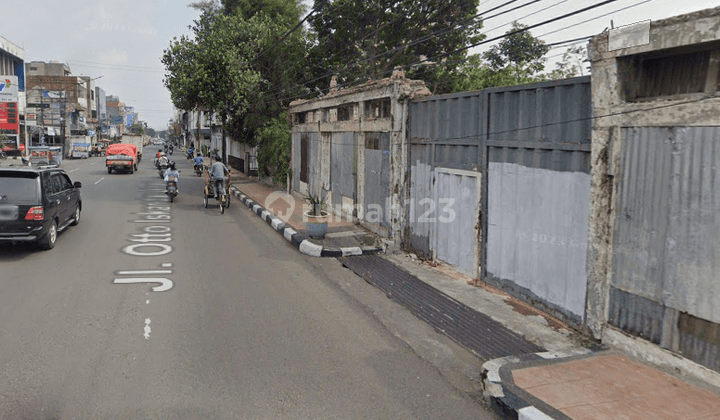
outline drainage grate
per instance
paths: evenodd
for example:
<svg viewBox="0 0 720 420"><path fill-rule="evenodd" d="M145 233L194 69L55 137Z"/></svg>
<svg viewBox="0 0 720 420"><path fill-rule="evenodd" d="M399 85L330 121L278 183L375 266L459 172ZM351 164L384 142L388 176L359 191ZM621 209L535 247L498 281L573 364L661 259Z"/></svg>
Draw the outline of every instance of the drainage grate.
<svg viewBox="0 0 720 420"><path fill-rule="evenodd" d="M419 318L431 325L437 330L481 357L491 359L513 355L546 351L506 328L486 315L478 312L432 287L388 261L376 255L337 258L341 263L371 284L385 292L387 296L408 308Z"/></svg>

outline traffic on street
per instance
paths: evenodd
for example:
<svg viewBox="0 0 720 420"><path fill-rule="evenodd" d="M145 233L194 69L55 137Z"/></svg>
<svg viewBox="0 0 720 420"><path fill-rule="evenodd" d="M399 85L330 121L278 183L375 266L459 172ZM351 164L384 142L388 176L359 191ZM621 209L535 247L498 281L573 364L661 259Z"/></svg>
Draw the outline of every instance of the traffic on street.
<svg viewBox="0 0 720 420"><path fill-rule="evenodd" d="M480 404L448 383L428 361L422 359L377 321L364 305L346 296L336 284L353 282L358 288L369 285L336 262L318 261L297 252L245 207L232 206L222 215L217 206L203 206L204 179L193 175L191 161L178 159L180 194L171 204L151 159L142 159L136 172L107 174L103 157L64 161L62 168L74 182L82 183L82 215L77 225L58 234L55 248L45 252L33 243L0 242L1 287L0 304L0 415L1 419L160 418L196 419L265 418L489 418Z"/></svg>

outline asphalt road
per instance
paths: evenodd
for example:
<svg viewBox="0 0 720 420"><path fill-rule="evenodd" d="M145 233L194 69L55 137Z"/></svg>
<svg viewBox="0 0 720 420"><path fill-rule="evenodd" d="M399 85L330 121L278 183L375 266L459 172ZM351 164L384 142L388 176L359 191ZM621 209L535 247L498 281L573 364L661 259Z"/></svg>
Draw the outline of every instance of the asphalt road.
<svg viewBox="0 0 720 420"><path fill-rule="evenodd" d="M491 418L473 399L449 384L439 370L379 321L374 314L335 285L340 280L349 287L368 287L364 282L334 262L305 257L236 200L223 216L216 206L206 209L202 205L202 179L193 175L190 162L177 153L173 156L181 170L180 195L172 205L162 193L163 183L147 156L135 174L107 174L103 157L63 162L73 181L82 181L83 210L80 224L60 234L55 250L39 251L30 246L0 245L0 419L361 419L466 419ZM417 326L404 326L409 330L423 331L419 320Z"/></svg>

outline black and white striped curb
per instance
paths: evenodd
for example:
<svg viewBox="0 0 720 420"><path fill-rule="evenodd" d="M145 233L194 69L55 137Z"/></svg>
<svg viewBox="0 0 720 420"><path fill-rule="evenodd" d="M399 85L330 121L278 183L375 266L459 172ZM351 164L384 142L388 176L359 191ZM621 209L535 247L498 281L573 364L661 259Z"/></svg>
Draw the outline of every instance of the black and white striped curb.
<svg viewBox="0 0 720 420"><path fill-rule="evenodd" d="M516 418L520 420L570 420L566 415L531 396L515 385L512 379L512 368L519 368L518 364L530 364L559 359L583 357L593 352L589 349L580 348L565 352L545 352L524 354L519 356L510 356L491 360L483 364L481 376L484 397L499 413L507 418Z"/></svg>
<svg viewBox="0 0 720 420"><path fill-rule="evenodd" d="M241 200L244 204L265 221L302 253L310 256L319 257L339 257L380 253L382 249L375 247L357 247L335 248L326 248L320 245L313 243L305 237L299 234L288 224L268 210L264 208L241 191L233 186L231 190L234 196Z"/></svg>

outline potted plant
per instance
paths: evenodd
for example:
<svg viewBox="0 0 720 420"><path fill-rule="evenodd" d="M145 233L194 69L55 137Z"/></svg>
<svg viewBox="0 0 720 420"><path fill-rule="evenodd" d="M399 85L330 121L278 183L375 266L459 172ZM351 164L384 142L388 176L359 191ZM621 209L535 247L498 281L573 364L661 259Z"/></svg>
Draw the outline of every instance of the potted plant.
<svg viewBox="0 0 720 420"><path fill-rule="evenodd" d="M322 210L322 205L324 201L322 194L316 195L308 192L307 199L310 205L310 211L305 212L306 224L306 229L310 238L319 239L323 238L327 232L328 222L328 213Z"/></svg>

